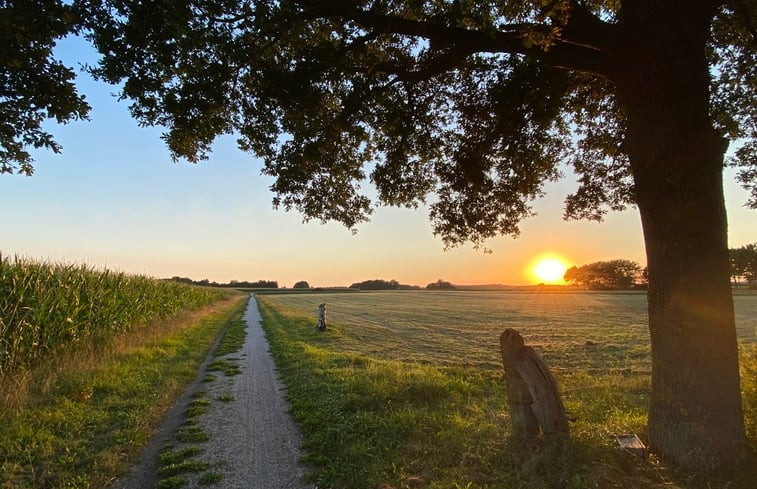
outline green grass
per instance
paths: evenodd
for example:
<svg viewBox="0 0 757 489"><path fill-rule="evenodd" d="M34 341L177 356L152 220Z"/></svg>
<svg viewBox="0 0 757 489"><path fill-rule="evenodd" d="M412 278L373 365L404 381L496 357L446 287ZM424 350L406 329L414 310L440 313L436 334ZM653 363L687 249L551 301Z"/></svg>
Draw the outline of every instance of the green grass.
<svg viewBox="0 0 757 489"><path fill-rule="evenodd" d="M215 357L226 355L237 351L242 348L246 337L247 329L246 322L240 318L240 319L233 321L228 327L223 337L214 352Z"/></svg>
<svg viewBox="0 0 757 489"><path fill-rule="evenodd" d="M217 472L211 472L207 472L200 477L198 481L200 485L210 485L217 484L223 480L223 475Z"/></svg>
<svg viewBox="0 0 757 489"><path fill-rule="evenodd" d="M212 310L158 327L135 330L118 336L111 342L90 344L85 351L71 350L51 357L54 372L45 371L41 381L34 381L36 371L30 371L32 389L24 402L0 408L0 488L34 488L104 487L132 461L152 433L162 413L196 375L198 367L221 330L232 319L241 317L246 302L243 296L236 296L235 300L217 304ZM175 479L167 478L165 484L176 483ZM189 430L196 438L197 432Z"/></svg>
<svg viewBox="0 0 757 489"><path fill-rule="evenodd" d="M306 459L313 465L312 477L319 486L337 488L393 487L466 488L714 487L751 488L757 471L739 474L731 479L676 472L653 459L641 462L617 451L612 435L627 433L645 434L650 364L644 295L632 294L504 294L500 292L421 292L258 296L264 327L288 390L293 413L305 436ZM507 327L514 327L545 357L560 384L571 424L571 439L526 446L508 437L510 421L498 345L499 333ZM741 341L744 396L750 440L757 442L754 413L757 406L757 351L754 347L757 311L757 297L747 297L736 303ZM324 333L314 332L317 304L326 302L330 329Z"/></svg>
<svg viewBox="0 0 757 489"><path fill-rule="evenodd" d="M215 360L209 364L206 370L210 372L223 372L225 376L232 376L240 374L241 370L238 363L228 360L221 359Z"/></svg>

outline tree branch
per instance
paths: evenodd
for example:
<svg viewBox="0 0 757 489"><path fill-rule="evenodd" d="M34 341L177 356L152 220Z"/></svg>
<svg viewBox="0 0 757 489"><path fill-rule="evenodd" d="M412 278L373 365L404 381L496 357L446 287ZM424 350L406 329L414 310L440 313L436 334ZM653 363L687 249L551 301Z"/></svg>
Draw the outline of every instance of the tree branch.
<svg viewBox="0 0 757 489"><path fill-rule="evenodd" d="M449 69L461 61L460 54L467 56L477 53L500 53L521 54L536 57L553 66L604 75L601 62L603 49L612 41L613 32L612 26L600 20L584 7L573 1L571 17L564 28L564 34L556 40L556 44L546 50L539 46L528 47L524 42L528 32L540 28L541 24L507 24L499 26L498 30L487 32L445 25L437 22L408 19L397 15L383 14L362 10L343 0L295 0L305 9L303 18L336 18L354 23L377 34L396 34L427 39L431 46L441 50L446 49L456 54L454 63L449 62ZM444 63L433 63L438 68L442 68ZM412 76L406 71L405 76Z"/></svg>

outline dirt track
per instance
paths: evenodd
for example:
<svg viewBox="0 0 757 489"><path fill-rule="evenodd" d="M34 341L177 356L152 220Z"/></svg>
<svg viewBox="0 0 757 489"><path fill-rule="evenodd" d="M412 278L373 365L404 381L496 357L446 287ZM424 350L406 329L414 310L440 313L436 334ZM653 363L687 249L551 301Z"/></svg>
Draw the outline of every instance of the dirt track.
<svg viewBox="0 0 757 489"><path fill-rule="evenodd" d="M166 415L158 431L146 448L139 463L129 474L114 485L115 489L132 489L155 488L158 482L157 453L169 444L181 449L182 443L177 441L175 435L186 418L184 414L195 393L204 392L202 397L210 401L206 412L197 417L197 426L209 435L209 440L201 443L188 443L203 448L203 453L192 459L210 463L211 470L222 475L222 480L212 487L227 489L302 489L314 487L302 482L305 470L299 462L301 455L301 437L288 411L289 407L284 397L284 389L277 375L260 322L260 314L253 296L244 316L248 326L246 341L241 350L220 358L237 363L241 370L240 375L222 376L213 382L202 382L206 368L212 356L204 363L197 380L191 384L186 393ZM185 487L199 487L199 474L180 474L188 483Z"/></svg>

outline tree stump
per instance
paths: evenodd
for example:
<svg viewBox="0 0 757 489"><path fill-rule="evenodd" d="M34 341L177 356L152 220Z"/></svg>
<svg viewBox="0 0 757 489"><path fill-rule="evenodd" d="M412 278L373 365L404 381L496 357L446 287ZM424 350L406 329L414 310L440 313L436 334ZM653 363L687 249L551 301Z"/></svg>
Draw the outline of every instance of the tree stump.
<svg viewBox="0 0 757 489"><path fill-rule="evenodd" d="M321 303L318 307L318 321L316 329L319 331L326 331L326 303Z"/></svg>
<svg viewBox="0 0 757 489"><path fill-rule="evenodd" d="M525 346L524 341L517 331L508 328L500 335L500 344L508 395L513 434L517 436L556 435L568 435L569 431L567 418L556 381L543 360L531 347Z"/></svg>

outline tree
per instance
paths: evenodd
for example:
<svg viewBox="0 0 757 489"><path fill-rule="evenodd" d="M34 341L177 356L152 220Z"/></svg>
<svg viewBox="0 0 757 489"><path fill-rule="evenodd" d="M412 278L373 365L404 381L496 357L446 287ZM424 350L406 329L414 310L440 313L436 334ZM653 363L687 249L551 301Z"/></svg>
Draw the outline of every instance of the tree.
<svg viewBox="0 0 757 489"><path fill-rule="evenodd" d="M373 280L368 280L351 284L349 288L364 290L407 290L415 288L417 289L417 286L402 284L395 280L386 281L381 279L375 279Z"/></svg>
<svg viewBox="0 0 757 489"><path fill-rule="evenodd" d="M294 289L309 289L310 287L309 283L306 281L297 281L293 286Z"/></svg>
<svg viewBox="0 0 757 489"><path fill-rule="evenodd" d="M436 282L430 283L426 286L426 289L433 290L456 290L455 286L449 282L441 279L438 279Z"/></svg>
<svg viewBox="0 0 757 489"><path fill-rule="evenodd" d="M729 249L729 255L731 266L731 275L735 285L741 280L745 281L749 284L754 284L757 280L757 243L748 244L738 248Z"/></svg>
<svg viewBox="0 0 757 489"><path fill-rule="evenodd" d="M566 199L565 217L599 219L608 211L636 205L641 215L649 273L649 323L653 362L648 428L650 445L660 454L686 466L715 468L741 464L751 455L745 438L729 268L722 172L728 140L740 142L731 164L740 165L739 179L751 192L750 205L757 206L755 3L742 0L644 0L434 1L365 0L193 1L81 0L87 33L104 57L94 71L101 79L122 84L122 96L132 101L131 112L141 123L165 126L165 139L174 156L196 161L205 157L217 135L235 132L241 147L265 159L264 173L275 177L273 205L301 211L306 219L338 220L350 228L369 217L373 204L359 189L366 177L376 186L379 204L413 207L430 199L430 217L435 231L449 247L471 240L477 246L496 234L519 234L518 222L531 214L530 202L542 194L543 184L560 176L562 165L570 165L579 176L579 188Z"/></svg>
<svg viewBox="0 0 757 489"><path fill-rule="evenodd" d="M641 280L642 269L639 264L629 260L614 260L610 261L601 261L592 263L578 267L574 266L565 271L564 280L567 282L585 287L594 290L617 290L630 289Z"/></svg>

